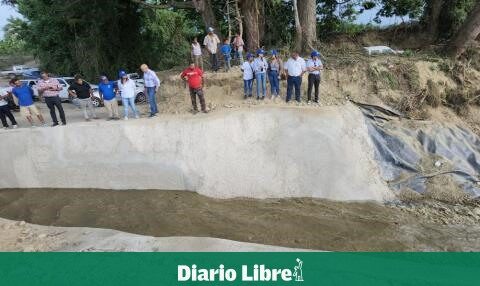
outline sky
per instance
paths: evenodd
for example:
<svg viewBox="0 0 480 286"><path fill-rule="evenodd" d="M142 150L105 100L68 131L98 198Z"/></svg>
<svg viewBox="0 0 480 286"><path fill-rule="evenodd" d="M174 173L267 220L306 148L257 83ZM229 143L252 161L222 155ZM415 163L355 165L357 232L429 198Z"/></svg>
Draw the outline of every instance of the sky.
<svg viewBox="0 0 480 286"><path fill-rule="evenodd" d="M7 19L12 16L15 17L21 17L21 15L16 12L14 8L4 5L0 4L0 38L3 38L3 28L7 23ZM356 22L359 23L366 24L372 21L377 11L373 9L366 12L359 16ZM386 26L401 22L401 18L382 18L382 25L386 25Z"/></svg>

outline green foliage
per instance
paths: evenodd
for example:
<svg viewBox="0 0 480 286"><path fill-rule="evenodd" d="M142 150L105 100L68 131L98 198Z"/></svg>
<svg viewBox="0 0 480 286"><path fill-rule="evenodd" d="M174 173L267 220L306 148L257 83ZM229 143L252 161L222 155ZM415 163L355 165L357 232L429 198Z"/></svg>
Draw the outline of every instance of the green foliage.
<svg viewBox="0 0 480 286"><path fill-rule="evenodd" d="M120 67L133 71L144 58L139 47L142 42L140 36L140 18L138 5L128 0L114 0L92 1L87 5L81 1L39 0L18 0L18 10L28 20L28 30L24 38L30 46L34 54L41 62L43 67L55 73L69 75L80 72L90 79L97 79L100 73L115 75Z"/></svg>
<svg viewBox="0 0 480 286"><path fill-rule="evenodd" d="M421 16L423 12L424 0L381 0L381 8L379 12L378 11L378 16L388 17L397 16L403 17L407 16L411 19L415 19Z"/></svg>
<svg viewBox="0 0 480 286"><path fill-rule="evenodd" d="M194 27L190 21L186 18L185 14L168 10L159 9L149 13L145 13L144 22L143 24L144 28L143 35L147 44L145 47L145 54L148 55L150 65L163 68L170 68L180 64L186 64L189 58L190 48L189 39L191 39L196 35L196 31L191 27Z"/></svg>
<svg viewBox="0 0 480 286"><path fill-rule="evenodd" d="M0 41L0 55L24 55L28 53L25 41L23 40L22 36L25 32L26 28L26 24L23 20L16 18L9 18L7 24L4 28L4 39Z"/></svg>
<svg viewBox="0 0 480 286"><path fill-rule="evenodd" d="M449 1L445 1L444 5L442 8L442 12L440 16L441 21L439 23L439 34L440 38L448 39L453 36L463 23L476 2L476 0L451 0Z"/></svg>

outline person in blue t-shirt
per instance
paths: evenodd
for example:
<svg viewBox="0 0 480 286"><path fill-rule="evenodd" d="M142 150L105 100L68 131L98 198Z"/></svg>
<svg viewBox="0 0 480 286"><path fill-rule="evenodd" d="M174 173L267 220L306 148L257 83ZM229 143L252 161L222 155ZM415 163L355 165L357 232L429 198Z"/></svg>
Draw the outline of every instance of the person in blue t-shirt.
<svg viewBox="0 0 480 286"><path fill-rule="evenodd" d="M225 38L224 43L221 47L221 52L223 56L224 60L224 64L225 70L227 73L230 69L231 67L231 47L229 39L226 39Z"/></svg>
<svg viewBox="0 0 480 286"><path fill-rule="evenodd" d="M20 107L21 112L28 120L32 127L36 127L34 125L33 116L37 116L38 120L42 123L43 126L46 126L45 120L34 103L33 98L34 93L31 87L26 84L22 84L19 78L15 78L10 81L10 85L13 85L12 93L18 100L18 104Z"/></svg>
<svg viewBox="0 0 480 286"><path fill-rule="evenodd" d="M107 110L109 114L109 118L107 120L120 120L119 114L118 101L117 103L115 88L116 83L113 81L109 81L107 76L103 75L100 79L101 80L98 86L99 93L103 101L104 105Z"/></svg>

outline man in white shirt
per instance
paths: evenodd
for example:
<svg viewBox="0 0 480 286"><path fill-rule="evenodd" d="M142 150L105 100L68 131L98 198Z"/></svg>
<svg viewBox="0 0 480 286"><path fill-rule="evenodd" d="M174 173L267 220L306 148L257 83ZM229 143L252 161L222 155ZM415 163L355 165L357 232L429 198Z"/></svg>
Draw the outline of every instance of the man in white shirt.
<svg viewBox="0 0 480 286"><path fill-rule="evenodd" d="M306 64L303 58L299 57L298 52L292 52L291 56L284 66L284 68L288 76L287 79L287 94L286 101L287 103L291 100L293 88L295 88L295 98L298 103L302 102L301 101L301 89L302 77L306 70Z"/></svg>
<svg viewBox="0 0 480 286"><path fill-rule="evenodd" d="M211 60L212 70L216 72L218 69L218 59L217 54L218 46L220 43L218 36L214 33L214 29L211 27L209 27L207 36L204 39L204 45L211 56Z"/></svg>
<svg viewBox="0 0 480 286"><path fill-rule="evenodd" d="M7 97L10 96L11 91L11 87L6 89L0 91L0 118L4 129L8 129L9 127L7 120L7 116L11 122L13 128L17 128L17 123L13 115L10 110L10 107L8 102Z"/></svg>
<svg viewBox="0 0 480 286"><path fill-rule="evenodd" d="M316 51L311 52L311 58L307 61L306 66L307 70L309 74L308 79L308 92L307 90L308 104L312 103L311 102L311 95L313 87L315 88L315 97L314 102L319 104L319 88L321 80L321 70L323 70L323 64L320 58L320 54Z"/></svg>
<svg viewBox="0 0 480 286"><path fill-rule="evenodd" d="M244 89L244 98L247 99L248 97L252 97L253 91L254 72L253 67L253 55L249 53L247 55L247 61L245 61L242 65L241 70L243 71Z"/></svg>
<svg viewBox="0 0 480 286"><path fill-rule="evenodd" d="M264 50L261 49L257 50L257 59L256 57L253 63L253 70L255 75L257 86L257 100L264 100L266 95L266 74L268 67L268 63L264 57Z"/></svg>
<svg viewBox="0 0 480 286"><path fill-rule="evenodd" d="M154 117L158 114L158 110L156 94L157 94L160 86L160 81L156 73L152 70L146 64L142 64L140 68L143 73L144 82L145 88L145 93L148 97L148 101L150 106L150 118Z"/></svg>

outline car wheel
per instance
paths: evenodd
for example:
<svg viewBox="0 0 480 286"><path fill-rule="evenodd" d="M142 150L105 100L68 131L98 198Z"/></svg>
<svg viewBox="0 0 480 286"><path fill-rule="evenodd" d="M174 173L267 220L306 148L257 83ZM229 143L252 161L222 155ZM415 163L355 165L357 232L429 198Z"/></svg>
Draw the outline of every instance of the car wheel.
<svg viewBox="0 0 480 286"><path fill-rule="evenodd" d="M98 98L93 98L92 101L93 106L96 107L100 107L101 105L101 100Z"/></svg>
<svg viewBox="0 0 480 286"><path fill-rule="evenodd" d="M145 94L142 92L141 92L137 94L136 98L136 102L139 103L145 103L147 102L147 98Z"/></svg>

